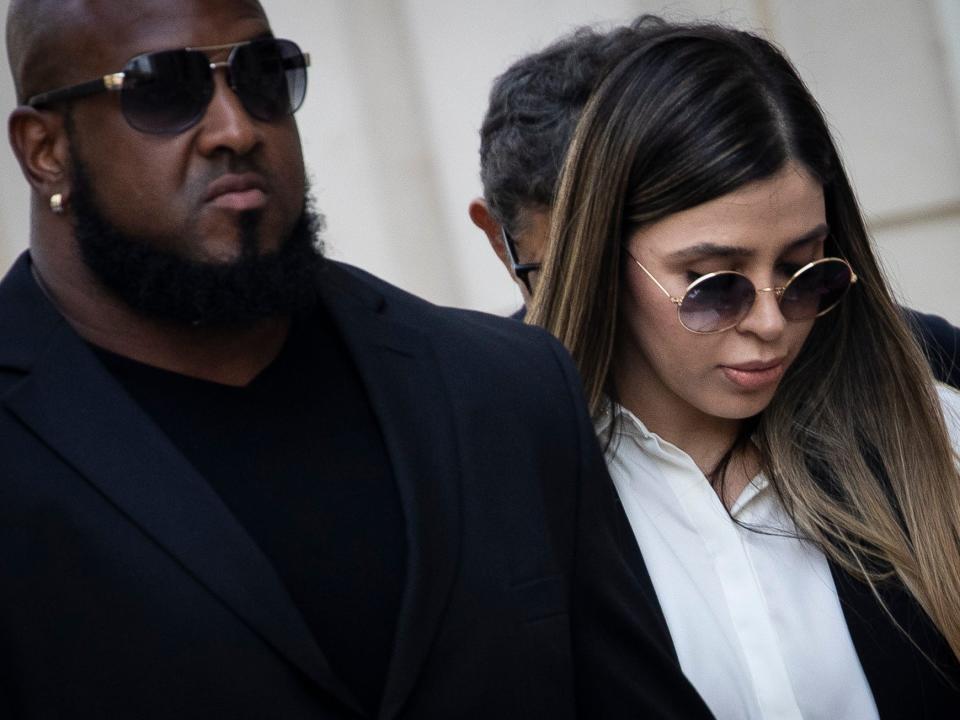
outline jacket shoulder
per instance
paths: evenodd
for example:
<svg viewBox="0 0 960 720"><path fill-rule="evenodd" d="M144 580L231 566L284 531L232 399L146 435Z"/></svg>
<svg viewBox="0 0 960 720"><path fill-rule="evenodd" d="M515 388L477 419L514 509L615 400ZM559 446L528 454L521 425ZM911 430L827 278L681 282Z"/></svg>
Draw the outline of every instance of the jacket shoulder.
<svg viewBox="0 0 960 720"><path fill-rule="evenodd" d="M921 313L915 310L905 309L905 315L909 326L920 344L937 379L955 388L960 387L960 329L941 317L934 315Z"/></svg>
<svg viewBox="0 0 960 720"><path fill-rule="evenodd" d="M552 335L541 328L524 324L513 317L503 317L480 311L438 305L417 296L363 270L345 263L330 261L331 265L362 287L381 296L395 314L409 324L416 325L428 332L448 351L467 350L484 356L494 353L559 353L564 359L568 359L565 349Z"/></svg>

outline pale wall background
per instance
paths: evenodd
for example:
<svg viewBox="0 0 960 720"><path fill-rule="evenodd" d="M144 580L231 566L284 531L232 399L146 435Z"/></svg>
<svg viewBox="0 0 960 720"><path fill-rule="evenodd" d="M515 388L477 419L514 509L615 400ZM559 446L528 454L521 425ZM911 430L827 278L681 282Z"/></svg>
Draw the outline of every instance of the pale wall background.
<svg viewBox="0 0 960 720"><path fill-rule="evenodd" d="M359 265L436 302L504 313L519 305L520 297L465 212L469 200L480 193L477 132L492 79L514 60L582 23L622 23L645 11L681 18L714 17L765 33L786 48L830 118L883 257L906 304L960 321L960 0L686 0L678 2L620 0L263 0L278 35L295 39L314 56L310 91L298 118L316 196L328 219L327 242L330 255ZM0 270L27 246L27 187L5 142L0 150ZM7 71L0 78L0 107L5 115L15 102ZM8 0L0 0L4 16Z"/></svg>

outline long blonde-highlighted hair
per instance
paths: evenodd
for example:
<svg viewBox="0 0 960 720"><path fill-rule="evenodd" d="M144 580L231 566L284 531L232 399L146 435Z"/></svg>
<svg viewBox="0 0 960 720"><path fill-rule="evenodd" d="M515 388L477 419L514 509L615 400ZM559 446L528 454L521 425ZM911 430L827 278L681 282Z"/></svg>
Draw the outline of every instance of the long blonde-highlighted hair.
<svg viewBox="0 0 960 720"><path fill-rule="evenodd" d="M529 321L547 328L566 345L581 372L590 409L596 416L618 397L614 380L625 241L636 229L773 175L791 161L800 164L822 183L830 235L825 252L847 258L861 279L836 310L819 319L772 401L751 427L767 475L801 534L817 543L835 564L877 590L891 577L901 581L960 658L960 475L930 371L890 292L869 241L859 207L820 109L788 61L769 43L753 34L713 25L680 25L657 22L638 37L635 47L608 72L584 110L569 149L554 205L550 242Z"/></svg>

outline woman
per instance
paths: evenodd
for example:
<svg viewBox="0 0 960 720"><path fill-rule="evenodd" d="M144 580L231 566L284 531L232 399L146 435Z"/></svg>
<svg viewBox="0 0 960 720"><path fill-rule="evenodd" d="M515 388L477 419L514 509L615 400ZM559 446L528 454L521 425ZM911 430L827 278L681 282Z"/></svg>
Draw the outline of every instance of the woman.
<svg viewBox="0 0 960 720"><path fill-rule="evenodd" d="M960 713L960 481L955 448L960 444L960 401L954 392L935 386L922 354L899 315L866 234L859 208L821 113L789 62L765 40L724 27L671 25L653 19L632 52L611 68L584 112L569 152L556 201L549 250L530 319L563 340L579 367L618 492L643 555L681 667L718 718L796 718L957 717Z"/></svg>

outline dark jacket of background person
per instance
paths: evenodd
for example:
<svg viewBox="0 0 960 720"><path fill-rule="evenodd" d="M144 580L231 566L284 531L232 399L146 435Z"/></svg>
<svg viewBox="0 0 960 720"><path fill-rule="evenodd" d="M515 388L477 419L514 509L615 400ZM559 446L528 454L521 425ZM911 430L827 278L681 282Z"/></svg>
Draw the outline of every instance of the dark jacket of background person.
<svg viewBox="0 0 960 720"><path fill-rule="evenodd" d="M379 421L399 488L408 542L407 577L380 718L573 718L589 718L710 716L671 658L657 607L640 602L644 570L638 553L614 547L625 524L581 398L580 381L563 349L544 333L478 313L438 309L354 269L328 261L320 284L322 301L346 340ZM0 286L0 613L0 715L29 718L359 718L267 559L215 493L123 390L44 296L24 254Z"/></svg>
<svg viewBox="0 0 960 720"><path fill-rule="evenodd" d="M908 310L907 317L916 336L920 340L935 376L939 380L956 388L960 388L960 329L950 323L942 317Z"/></svg>

